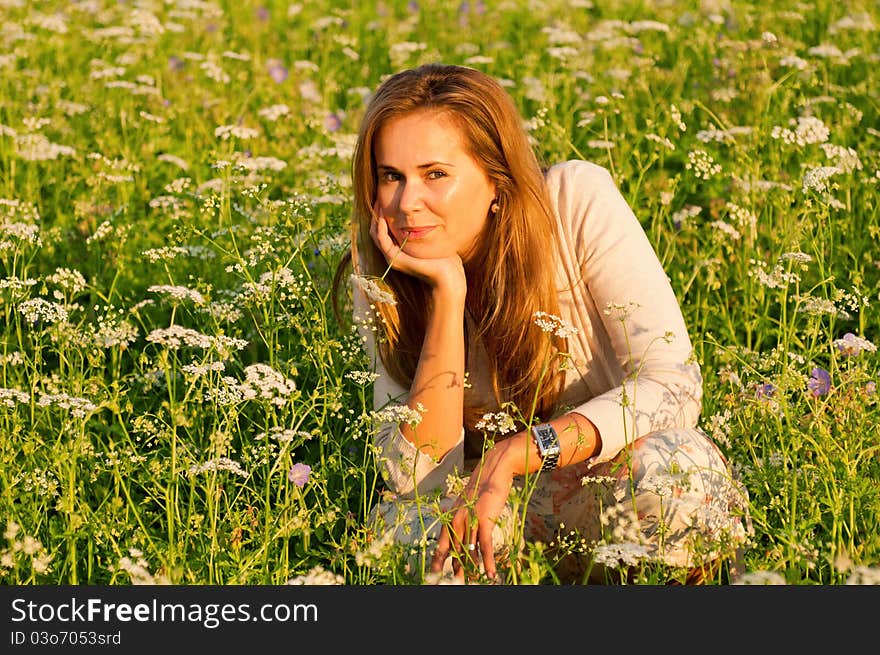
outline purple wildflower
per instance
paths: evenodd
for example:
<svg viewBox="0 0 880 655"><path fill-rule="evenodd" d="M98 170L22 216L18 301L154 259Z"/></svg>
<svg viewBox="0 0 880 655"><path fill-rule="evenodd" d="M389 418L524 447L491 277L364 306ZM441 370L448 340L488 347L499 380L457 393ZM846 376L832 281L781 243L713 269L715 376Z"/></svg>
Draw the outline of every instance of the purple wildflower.
<svg viewBox="0 0 880 655"><path fill-rule="evenodd" d="M764 399L772 397L775 393L775 386L771 383L765 383L757 386L756 391L756 398L760 399Z"/></svg>
<svg viewBox="0 0 880 655"><path fill-rule="evenodd" d="M864 350L871 352L876 352L876 346L869 341L848 331L842 338L834 340L834 344L840 353L847 357L857 355Z"/></svg>
<svg viewBox="0 0 880 655"><path fill-rule="evenodd" d="M173 55L169 57L168 62L169 69L173 71L179 71L185 68L185 62L179 57Z"/></svg>
<svg viewBox="0 0 880 655"><path fill-rule="evenodd" d="M876 393L876 381L869 381L865 386L865 391L868 396L874 396Z"/></svg>
<svg viewBox="0 0 880 655"><path fill-rule="evenodd" d="M269 74L276 83L281 84L288 78L289 73L288 69L284 66L280 60L276 59L269 59L267 63Z"/></svg>
<svg viewBox="0 0 880 655"><path fill-rule="evenodd" d="M829 372L824 369L816 367L811 370L811 376L808 381L808 387L816 398L817 397L825 395L830 391L831 385L831 378Z"/></svg>
<svg viewBox="0 0 880 655"><path fill-rule="evenodd" d="M264 6L259 6L256 11L255 14L258 20L266 22L270 17L270 13L268 9Z"/></svg>
<svg viewBox="0 0 880 655"><path fill-rule="evenodd" d="M338 131L342 124L341 118L335 113L331 113L325 117L324 122L324 126L327 131L332 133Z"/></svg>
<svg viewBox="0 0 880 655"><path fill-rule="evenodd" d="M309 465L301 463L295 463L288 473L288 479L299 488L303 487L309 480L311 472L311 468Z"/></svg>

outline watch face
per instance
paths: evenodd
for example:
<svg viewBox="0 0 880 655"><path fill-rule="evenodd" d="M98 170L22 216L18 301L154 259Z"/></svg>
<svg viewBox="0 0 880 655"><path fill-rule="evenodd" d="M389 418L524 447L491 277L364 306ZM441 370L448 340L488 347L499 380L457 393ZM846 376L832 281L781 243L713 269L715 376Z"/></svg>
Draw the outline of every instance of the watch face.
<svg viewBox="0 0 880 655"><path fill-rule="evenodd" d="M548 448L554 444L554 437L552 428L548 426L538 426L536 430L540 440L543 448Z"/></svg>

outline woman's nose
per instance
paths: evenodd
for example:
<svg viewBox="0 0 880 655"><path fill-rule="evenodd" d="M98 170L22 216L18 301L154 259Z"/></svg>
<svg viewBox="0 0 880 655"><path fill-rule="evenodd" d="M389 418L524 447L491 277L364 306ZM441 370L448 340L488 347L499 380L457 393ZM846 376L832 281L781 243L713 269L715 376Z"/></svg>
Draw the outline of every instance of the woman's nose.
<svg viewBox="0 0 880 655"><path fill-rule="evenodd" d="M409 214L419 210L423 205L423 199L422 188L418 181L402 181L398 190L398 206L401 212L405 214Z"/></svg>

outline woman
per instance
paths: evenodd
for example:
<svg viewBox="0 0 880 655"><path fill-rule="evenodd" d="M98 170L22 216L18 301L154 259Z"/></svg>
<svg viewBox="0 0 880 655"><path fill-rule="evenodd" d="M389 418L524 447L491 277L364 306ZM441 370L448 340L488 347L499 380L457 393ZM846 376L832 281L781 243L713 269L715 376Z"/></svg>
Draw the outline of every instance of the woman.
<svg viewBox="0 0 880 655"><path fill-rule="evenodd" d="M378 535L412 546L421 573L450 571L459 582L476 571L498 581L498 565L534 542L555 546L558 579L577 582L596 572L592 556L603 551L606 563L632 564L632 558L662 563L676 570L702 570L723 560L747 538L746 499L714 444L696 426L701 407L701 375L675 294L640 224L603 167L572 160L542 171L512 99L490 76L466 67L432 64L394 74L379 86L363 117L353 160L354 211L351 253L354 312L375 371L374 404L381 422L373 439L390 497L373 508L371 521Z"/></svg>

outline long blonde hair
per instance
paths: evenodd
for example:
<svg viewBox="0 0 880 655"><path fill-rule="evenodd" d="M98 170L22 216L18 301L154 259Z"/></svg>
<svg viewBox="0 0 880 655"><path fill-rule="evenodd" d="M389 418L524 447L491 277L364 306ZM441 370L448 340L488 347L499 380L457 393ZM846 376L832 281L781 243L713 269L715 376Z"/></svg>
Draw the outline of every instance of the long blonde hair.
<svg viewBox="0 0 880 655"><path fill-rule="evenodd" d="M541 331L534 321L535 312L559 313L556 283L557 230L541 168L525 133L522 119L511 97L492 77L473 69L454 65L428 64L394 74L381 84L370 101L361 124L352 162L353 191L352 250L338 267L334 287L338 286L343 268L350 262L358 274L381 277L389 265L368 234L377 185L374 137L388 121L419 110L439 110L458 126L470 155L484 170L497 191L498 211L490 215L466 272L468 280L467 305L488 355L489 373L497 403L513 402L524 419L531 420L533 403L536 415L548 420L556 407L565 377L553 355L566 349L564 340ZM379 353L390 376L406 387L412 384L424 337L431 296L422 281L391 269L384 278L396 296L397 305L376 303L387 338L379 343ZM466 424L471 424L485 408L467 408Z"/></svg>

